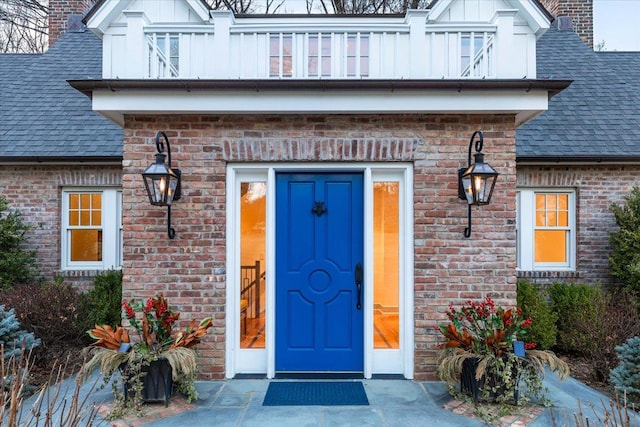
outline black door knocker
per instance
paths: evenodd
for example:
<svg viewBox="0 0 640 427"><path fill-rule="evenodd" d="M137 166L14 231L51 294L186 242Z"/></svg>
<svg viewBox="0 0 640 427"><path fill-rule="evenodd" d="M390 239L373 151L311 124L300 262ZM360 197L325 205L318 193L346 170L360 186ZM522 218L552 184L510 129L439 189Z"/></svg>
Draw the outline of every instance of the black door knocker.
<svg viewBox="0 0 640 427"><path fill-rule="evenodd" d="M313 212L319 217L326 212L327 212L327 210L324 206L324 202L317 201L316 200L315 205L311 210Z"/></svg>

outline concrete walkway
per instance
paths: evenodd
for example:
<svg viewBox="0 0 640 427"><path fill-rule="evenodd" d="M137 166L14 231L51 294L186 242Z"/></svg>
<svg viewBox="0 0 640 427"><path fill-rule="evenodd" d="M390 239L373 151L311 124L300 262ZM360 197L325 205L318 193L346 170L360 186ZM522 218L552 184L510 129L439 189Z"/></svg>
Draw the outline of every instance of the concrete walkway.
<svg viewBox="0 0 640 427"><path fill-rule="evenodd" d="M144 417L139 418L133 415L110 423L104 420L102 425L167 427L182 426L293 426L434 426L440 427L455 426L486 426L486 422L474 415L474 409L472 403L455 401L449 394L445 384L440 382L422 382L406 380L362 380L370 404L366 406L294 406L266 407L261 405L270 381L265 379L237 379L222 381L197 382L196 387L199 393L198 401L188 405L181 396L173 396L167 408L162 404L146 404ZM603 425L592 421L602 418L605 405L610 405L608 397L571 378L561 383L554 374L549 374L545 380L548 391L547 396L554 406L550 408L534 405L524 406L518 415L494 421L495 425L541 427L554 426L575 426L574 413L589 417L591 425ZM92 391L90 401L102 406L102 412L106 413L112 400L111 390Z"/></svg>

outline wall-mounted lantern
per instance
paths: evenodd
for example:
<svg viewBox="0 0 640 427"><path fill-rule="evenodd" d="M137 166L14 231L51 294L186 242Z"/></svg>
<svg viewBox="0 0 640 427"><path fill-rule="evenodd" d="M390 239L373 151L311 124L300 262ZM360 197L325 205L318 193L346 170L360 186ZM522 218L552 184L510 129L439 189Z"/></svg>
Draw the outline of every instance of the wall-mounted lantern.
<svg viewBox="0 0 640 427"><path fill-rule="evenodd" d="M471 207L474 205L486 205L490 203L495 184L499 173L488 164L484 162L484 154L481 152L483 147L483 133L480 131L475 131L472 135L469 143L468 158L468 167L459 169L458 174L458 194L459 198L467 201L468 205L468 225L463 232L466 238L470 237L471 231ZM475 141L475 145L474 164L471 163L471 151Z"/></svg>
<svg viewBox="0 0 640 427"><path fill-rule="evenodd" d="M168 235L171 240L175 237L175 230L171 226L171 206L172 202L181 198L181 171L171 167L171 153L169 141L167 136L163 131L159 131L156 135L155 141L157 150L155 163L149 166L142 174L145 186L149 199L151 205L158 206L167 206L168 210ZM166 165L164 159L168 157L168 162ZM167 154L165 156L165 142Z"/></svg>

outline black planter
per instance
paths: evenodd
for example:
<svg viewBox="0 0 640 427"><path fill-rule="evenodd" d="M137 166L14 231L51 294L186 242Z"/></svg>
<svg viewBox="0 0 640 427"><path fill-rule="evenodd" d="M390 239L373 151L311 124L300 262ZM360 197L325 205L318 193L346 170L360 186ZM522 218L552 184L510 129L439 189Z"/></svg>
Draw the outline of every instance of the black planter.
<svg viewBox="0 0 640 427"><path fill-rule="evenodd" d="M142 366L142 373L144 373L141 379L142 383L142 402L164 402L166 407L173 391L172 368L167 359L162 358L151 362L148 366ZM124 392L125 400L132 398L134 392L131 388L130 381L126 380L124 383ZM122 370L126 373L126 367Z"/></svg>
<svg viewBox="0 0 640 427"><path fill-rule="evenodd" d="M468 358L463 361L460 379L460 389L462 393L472 397L476 402L483 398L487 398L491 401L495 401L504 396L510 392L501 382L500 378L490 374L483 375L480 380L476 380L476 370L479 362L479 358ZM513 395L516 406L518 402L519 392L517 384L513 391ZM486 385L491 391L487 394L482 392ZM513 377L517 379L517 372L514 367Z"/></svg>

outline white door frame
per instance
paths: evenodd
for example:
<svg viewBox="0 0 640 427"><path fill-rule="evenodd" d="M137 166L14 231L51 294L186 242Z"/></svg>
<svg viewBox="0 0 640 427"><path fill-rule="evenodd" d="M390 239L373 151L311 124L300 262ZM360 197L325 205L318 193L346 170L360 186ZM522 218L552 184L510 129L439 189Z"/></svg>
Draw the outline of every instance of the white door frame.
<svg viewBox="0 0 640 427"><path fill-rule="evenodd" d="M266 374L269 379L275 377L275 258L275 173L281 171L299 171L312 172L330 171L341 172L358 171L364 173L364 288L363 299L364 319L364 378L370 378L376 374L400 374L409 379L413 378L414 362L414 342L413 231L413 164L404 163L245 163L241 164L228 164L226 186L227 191L226 218L227 241L226 250L226 315L225 373L227 378L232 378L239 373ZM365 285L373 283L373 182L391 180L400 183L400 282L400 348L396 350L373 349L373 287ZM240 257L240 234L238 197L241 181L263 181L267 183L266 244L266 332L265 349L239 349L240 337L239 285Z"/></svg>

